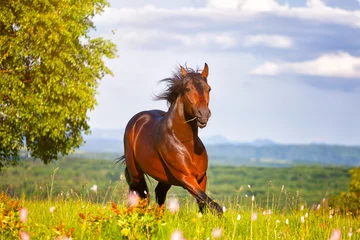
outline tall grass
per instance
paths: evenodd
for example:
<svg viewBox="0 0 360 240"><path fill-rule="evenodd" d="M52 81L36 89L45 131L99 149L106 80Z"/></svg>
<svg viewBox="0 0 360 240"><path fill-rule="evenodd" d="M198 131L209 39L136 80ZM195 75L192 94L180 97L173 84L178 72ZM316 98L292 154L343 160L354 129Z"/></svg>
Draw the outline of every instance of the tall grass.
<svg viewBox="0 0 360 240"><path fill-rule="evenodd" d="M44 199L37 196L42 190L28 197L25 192L19 200L19 206L13 204L17 199L0 200L0 239L6 239L30 237L32 239L170 239L297 239L340 239L337 234L342 233L342 239L360 239L360 220L350 213L341 216L337 209L331 209L325 199L316 205L308 206L296 196L289 195L286 190L286 185L277 190L269 184L265 204L253 194L257 190L250 186L239 189L237 197L225 198L219 201L226 210L221 218L209 212L198 214L198 208L193 198L189 197L184 197L171 193L168 198L179 198L180 208L173 211L166 208L158 208L154 201L154 186L151 186L151 202L147 205L141 202L138 207L127 208L127 186L123 179L114 182L110 182L106 188L100 189L90 186L83 187L81 191L76 192L71 189L54 194L54 183L61 170L56 169L51 174L51 181L43 185L41 189L48 189L48 198ZM26 209L28 216L26 221L20 219L21 209ZM38 190L40 186L31 186Z"/></svg>

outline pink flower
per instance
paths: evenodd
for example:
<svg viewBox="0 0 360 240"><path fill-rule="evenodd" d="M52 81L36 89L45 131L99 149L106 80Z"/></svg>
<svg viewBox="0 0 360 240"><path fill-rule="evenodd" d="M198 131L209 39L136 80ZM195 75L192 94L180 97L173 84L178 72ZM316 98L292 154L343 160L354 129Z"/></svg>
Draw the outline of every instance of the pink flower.
<svg viewBox="0 0 360 240"><path fill-rule="evenodd" d="M27 220L28 214L28 210L26 208L22 207L19 212L20 221L22 222L26 222Z"/></svg>
<svg viewBox="0 0 360 240"><path fill-rule="evenodd" d="M128 205L131 207L138 205L138 204L140 200L140 198L137 192L135 191L130 191L128 198Z"/></svg>
<svg viewBox="0 0 360 240"><path fill-rule="evenodd" d="M334 229L331 236L329 240L341 240L341 230L339 229Z"/></svg>
<svg viewBox="0 0 360 240"><path fill-rule="evenodd" d="M251 219L252 221L256 221L258 216L257 213L252 213Z"/></svg>
<svg viewBox="0 0 360 240"><path fill-rule="evenodd" d="M23 240L29 240L30 238L29 234L27 232L23 231L21 231L20 234L20 239Z"/></svg>
<svg viewBox="0 0 360 240"><path fill-rule="evenodd" d="M170 240L185 240L185 239L181 231L179 230L175 230L172 234L170 238Z"/></svg>
<svg viewBox="0 0 360 240"><path fill-rule="evenodd" d="M179 202L177 198L173 197L174 198L170 198L167 203L167 207L171 213L175 213L178 212L180 207Z"/></svg>
<svg viewBox="0 0 360 240"><path fill-rule="evenodd" d="M214 239L219 238L222 236L222 229L220 228L215 228L214 230L213 228L212 235L212 236Z"/></svg>

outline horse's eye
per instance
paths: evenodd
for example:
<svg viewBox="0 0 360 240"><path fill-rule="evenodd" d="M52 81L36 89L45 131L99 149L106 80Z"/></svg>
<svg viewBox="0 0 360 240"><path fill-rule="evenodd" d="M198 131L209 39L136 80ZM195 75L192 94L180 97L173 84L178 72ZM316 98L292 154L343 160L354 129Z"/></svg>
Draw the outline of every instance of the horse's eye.
<svg viewBox="0 0 360 240"><path fill-rule="evenodd" d="M188 92L190 91L190 88L185 88L185 91Z"/></svg>
<svg viewBox="0 0 360 240"><path fill-rule="evenodd" d="M212 89L210 87L208 91L211 92Z"/></svg>

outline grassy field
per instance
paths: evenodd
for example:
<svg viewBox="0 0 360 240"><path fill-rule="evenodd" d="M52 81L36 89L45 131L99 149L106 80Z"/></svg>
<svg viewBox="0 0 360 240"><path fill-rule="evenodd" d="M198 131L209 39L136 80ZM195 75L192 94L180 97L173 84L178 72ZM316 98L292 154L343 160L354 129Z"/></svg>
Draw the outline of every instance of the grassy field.
<svg viewBox="0 0 360 240"><path fill-rule="evenodd" d="M151 199L149 206L127 208L127 185L122 176L122 168L110 161L78 159L67 158L46 166L38 162L25 162L0 174L0 191L7 192L0 197L0 239L15 239L20 236L25 239L91 239L269 239L360 239L360 221L350 213L341 215L338 210L329 208L327 198L346 190L350 179L347 168L311 166L299 166L288 168L263 168L218 166L209 168L209 184L208 191L226 210L222 218L208 212L200 216L194 200L187 192L179 188L172 188L169 193L167 203L179 202L179 209L172 204L160 210L154 203L154 183L149 183ZM340 233L343 238L331 238L331 235ZM23 216L27 214L26 222Z"/></svg>
<svg viewBox="0 0 360 240"><path fill-rule="evenodd" d="M8 218L3 212L12 200L1 201L0 215L3 219L0 239L15 239L19 236L35 239L170 239L295 239L351 239L360 239L360 222L351 215L338 215L336 211L328 208L324 201L314 209L300 207L296 209L273 209L262 208L257 205L256 198L250 199L247 203L228 205L222 218L208 212L202 215L197 212L197 207L191 199L181 199L179 210L172 208L159 209L156 205L150 204L149 206L130 208L125 207L125 201L114 204L109 202L104 203L94 202L92 196L88 199L76 195L50 200L27 200L25 196L19 201L18 209L6 212L12 217ZM330 238L341 232L343 238ZM26 211L27 217L22 216ZM173 198L167 201L173 201Z"/></svg>

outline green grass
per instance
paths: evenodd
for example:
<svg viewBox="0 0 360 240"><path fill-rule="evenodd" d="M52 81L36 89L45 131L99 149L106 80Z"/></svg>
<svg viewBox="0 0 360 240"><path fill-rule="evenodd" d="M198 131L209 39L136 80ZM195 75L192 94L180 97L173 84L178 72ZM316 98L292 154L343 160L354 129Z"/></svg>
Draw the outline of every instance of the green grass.
<svg viewBox="0 0 360 240"><path fill-rule="evenodd" d="M28 210L28 218L20 230L28 233L32 239L52 239L67 236L73 239L170 239L171 234L177 230L181 231L186 239L216 239L212 236L214 229L220 229L221 233L220 239L328 239L335 228L341 230L344 239L348 239L348 232L353 231L352 239L360 239L360 221L350 215L341 216L335 213L330 217L331 210L327 207L325 201L318 210L306 209L286 210L280 210L273 209L271 214L262 214L270 209L259 208L255 200L243 205L236 204L228 206L226 211L222 217L216 216L209 212L199 217L197 207L191 199L183 199L179 212L173 214L166 210L162 212L155 212L156 205L150 204L150 207L136 208L131 212L127 211L124 202L120 202L118 208L122 212L118 216L114 211L111 203L98 203L84 199L69 198L68 200L58 199L51 201L22 199L20 204ZM257 220L251 221L253 213L257 213ZM55 211L51 213L49 207L55 207ZM86 216L83 220L79 215ZM300 221L303 215L304 222ZM7 239L4 235L1 239Z"/></svg>
<svg viewBox="0 0 360 240"><path fill-rule="evenodd" d="M151 200L149 205L141 208L127 209L127 184L121 176L123 169L109 161L77 159L63 159L56 163L46 166L37 162L28 162L0 174L1 189L13 197L0 201L0 239L17 239L20 232L26 232L33 239L66 239L65 236L75 239L169 239L176 230L181 231L185 239L214 239L213 230L221 232L221 239L329 239L335 229L342 231L342 239L349 239L348 233L352 232L352 239L360 239L360 221L350 213L342 216L337 209L329 209L327 198L346 190L349 181L348 168L324 168L320 166L284 168L218 167L211 167L208 172L209 180L208 192L227 210L221 218L209 212L199 217L195 200L185 191L179 188L172 188L167 197L177 197L180 201L180 211L171 214L167 209L159 210L154 202L154 193L155 183L149 183ZM19 222L19 211L21 206L28 210L28 218L26 222ZM89 189L96 183L99 189L95 192ZM257 213L257 219L252 221L252 215ZM54 212L50 212L51 207L55 208ZM18 199L19 205L15 204ZM300 221L303 216L304 222Z"/></svg>

